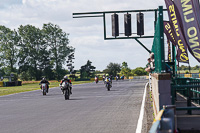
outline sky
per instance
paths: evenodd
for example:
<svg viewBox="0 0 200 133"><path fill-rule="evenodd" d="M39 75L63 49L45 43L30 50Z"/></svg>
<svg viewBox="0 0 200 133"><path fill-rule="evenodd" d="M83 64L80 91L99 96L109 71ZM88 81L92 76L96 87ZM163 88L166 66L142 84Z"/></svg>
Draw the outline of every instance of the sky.
<svg viewBox="0 0 200 133"><path fill-rule="evenodd" d="M69 33L69 45L75 48L75 58L74 63L75 69L80 69L80 67L86 64L87 60L91 61L93 66L95 66L97 70L104 70L110 62L122 64L123 61L127 62L129 68L134 69L137 67L145 67L149 54L144 48L133 39L104 40L103 23L103 18L73 18L72 13L89 12L115 11L132 10L155 9L162 5L165 10L166 8L164 0L96 0L0 0L0 25L3 25L11 29L18 29L20 25L25 25L30 24L42 29L43 24L49 23L49 22L60 26L60 27L64 32ZM153 36L154 32L154 14L151 12L147 13L144 13L144 19L145 35ZM111 37L111 13L106 16L106 26L107 36ZM147 48L151 50L153 39L139 39ZM136 14L132 12L132 32L136 34ZM123 28L123 14L119 14L119 21L120 33L124 33ZM190 54L190 65L193 66L198 65L198 63ZM167 13L164 18L168 19L167 18Z"/></svg>

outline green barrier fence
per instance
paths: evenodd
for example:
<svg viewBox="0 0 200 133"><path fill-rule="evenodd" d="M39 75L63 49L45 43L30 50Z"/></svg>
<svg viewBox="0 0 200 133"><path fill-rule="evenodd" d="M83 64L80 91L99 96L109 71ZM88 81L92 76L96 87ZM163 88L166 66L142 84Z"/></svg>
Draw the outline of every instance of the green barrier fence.
<svg viewBox="0 0 200 133"><path fill-rule="evenodd" d="M176 78L173 80L173 84L171 85L172 99L172 104L175 104L176 98L176 92L180 93L181 94L185 97L187 98L187 107L177 107L177 110L188 110L188 114L192 114L192 110L200 110L200 108L195 106L192 106L192 102L193 102L200 105L200 79L194 78Z"/></svg>

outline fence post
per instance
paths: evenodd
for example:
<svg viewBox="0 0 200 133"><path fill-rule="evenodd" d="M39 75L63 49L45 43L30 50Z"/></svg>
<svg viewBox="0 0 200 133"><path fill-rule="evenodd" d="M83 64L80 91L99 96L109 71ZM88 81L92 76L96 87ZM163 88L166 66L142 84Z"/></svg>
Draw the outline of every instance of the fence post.
<svg viewBox="0 0 200 133"><path fill-rule="evenodd" d="M176 70L177 72L176 67L176 54L175 47L176 46L172 45L172 61L174 62L173 69L173 77L176 77Z"/></svg>
<svg viewBox="0 0 200 133"><path fill-rule="evenodd" d="M160 27L159 32L160 32L160 36L159 40L160 42L161 43L157 44L158 55L158 58L157 58L159 62L158 64L159 72L164 73L166 72L165 67L165 57L164 52L165 54L164 47L164 34L163 19L163 7L161 6L159 6L159 23Z"/></svg>
<svg viewBox="0 0 200 133"><path fill-rule="evenodd" d="M187 88L187 96L188 94L187 101L187 107L191 107L191 93L190 88ZM191 116L192 112L191 110L186 111L189 113L187 114L190 114Z"/></svg>

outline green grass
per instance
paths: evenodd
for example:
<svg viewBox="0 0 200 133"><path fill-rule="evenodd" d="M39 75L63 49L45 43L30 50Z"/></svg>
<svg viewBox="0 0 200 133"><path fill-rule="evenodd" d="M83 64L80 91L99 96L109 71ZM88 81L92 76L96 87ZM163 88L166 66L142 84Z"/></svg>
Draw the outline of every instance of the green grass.
<svg viewBox="0 0 200 133"><path fill-rule="evenodd" d="M12 94L23 92L31 91L35 90L39 90L40 88L39 84L37 83L34 83L30 84L23 84L22 86L6 87L0 87L0 96ZM76 81L71 83L74 85L79 84L90 83L94 81ZM58 87L60 82L51 82L49 87L51 88L56 87Z"/></svg>

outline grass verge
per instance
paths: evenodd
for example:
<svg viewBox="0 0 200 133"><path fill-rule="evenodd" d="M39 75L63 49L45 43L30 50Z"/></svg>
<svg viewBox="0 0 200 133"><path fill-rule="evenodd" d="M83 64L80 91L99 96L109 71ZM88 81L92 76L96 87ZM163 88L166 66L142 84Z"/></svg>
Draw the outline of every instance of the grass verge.
<svg viewBox="0 0 200 133"><path fill-rule="evenodd" d="M23 86L6 87L0 87L0 96L12 94L23 92L31 91L35 90L39 90L40 88L39 83L27 83L25 84L21 85ZM71 83L74 85L79 84L90 83L94 81L76 81ZM49 86L50 88L57 87L58 87L60 82L50 82L50 86Z"/></svg>

